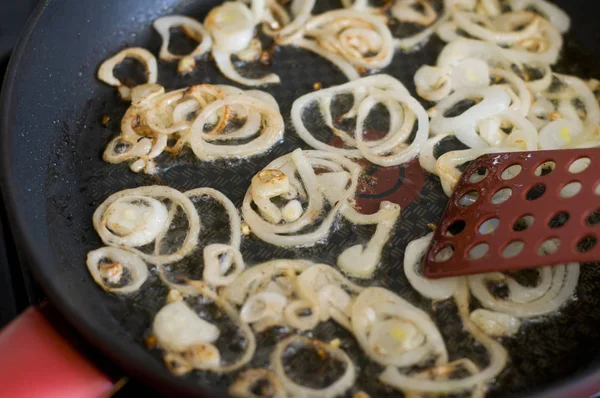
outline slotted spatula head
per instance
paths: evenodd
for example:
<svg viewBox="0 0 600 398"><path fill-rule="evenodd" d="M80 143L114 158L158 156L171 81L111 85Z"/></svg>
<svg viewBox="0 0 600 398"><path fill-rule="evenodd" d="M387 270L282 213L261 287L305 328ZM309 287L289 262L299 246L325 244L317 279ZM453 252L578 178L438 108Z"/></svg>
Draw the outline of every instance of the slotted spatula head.
<svg viewBox="0 0 600 398"><path fill-rule="evenodd" d="M508 271L574 262L600 261L600 246L597 241L600 230L600 148L585 149L487 154L479 157L466 168L446 208L424 260L423 272L426 277L435 278L499 271Z"/></svg>

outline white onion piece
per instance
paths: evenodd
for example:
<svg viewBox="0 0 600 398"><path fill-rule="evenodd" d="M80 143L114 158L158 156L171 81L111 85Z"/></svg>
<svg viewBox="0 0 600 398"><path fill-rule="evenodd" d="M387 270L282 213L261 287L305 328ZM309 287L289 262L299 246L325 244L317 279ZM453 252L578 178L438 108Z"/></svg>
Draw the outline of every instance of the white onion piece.
<svg viewBox="0 0 600 398"><path fill-rule="evenodd" d="M522 10L530 8L534 9L544 16L550 23L558 28L561 33L565 33L569 30L571 22L568 14L554 4L551 3L545 0L510 0L509 3L513 10Z"/></svg>
<svg viewBox="0 0 600 398"><path fill-rule="evenodd" d="M164 186L147 186L138 188L121 191L112 195L103 202L96 210L93 216L93 221L94 227L100 237L105 244L109 246L119 246L123 244L122 238L110 231L107 225L107 215L111 205L123 198L135 198L146 197L163 199L167 199L172 202L171 211L179 207L183 210L189 222L188 231L185 239L179 248L174 253L162 255L147 254L133 247L129 247L128 250L132 251L148 262L157 265L169 264L180 260L196 248L200 226L200 219L192 203L185 195L174 189Z"/></svg>
<svg viewBox="0 0 600 398"><path fill-rule="evenodd" d="M213 49L219 52L232 54L245 49L249 46L254 34L254 30L255 22L252 13L247 6L240 2L236 2L228 1L219 6L212 8L205 19L204 25L211 34L214 41Z"/></svg>
<svg viewBox="0 0 600 398"><path fill-rule="evenodd" d="M489 292L487 285L488 281L495 282L513 279L503 274L495 273L470 276L468 278L470 288L473 294L484 307L493 311L500 312L522 318L529 318L547 314L557 310L572 296L576 288L579 276L579 264L575 263L552 267L552 281L550 285L543 283L547 289L542 296L536 291L532 297L532 300L524 303L511 301L510 297L506 300L502 300L495 297Z"/></svg>
<svg viewBox="0 0 600 398"><path fill-rule="evenodd" d="M230 386L228 391L232 396L242 398L259 398L264 395L257 395L253 392L256 387L262 384L258 384L264 382L268 383L266 389L271 393L270 398L289 398L278 378L272 371L261 368L254 368L246 370L240 374L234 383Z"/></svg>
<svg viewBox="0 0 600 398"><path fill-rule="evenodd" d="M244 158L254 156L263 153L269 149L283 138L284 124L283 119L278 109L275 109L268 104L254 97L242 95L235 96L228 96L221 100L215 101L206 107L194 122L191 128L189 142L195 155L202 160L212 160L222 158ZM263 125L260 132L255 132L258 136L251 141L243 144L233 145L221 145L209 143L207 139L210 135L204 132L204 127L209 121L211 117L221 109L230 106L244 106L250 109L251 112L259 112L263 120Z"/></svg>
<svg viewBox="0 0 600 398"><path fill-rule="evenodd" d="M459 28L463 30L470 35L483 41L506 44L510 45L528 39L539 31L540 18L534 14L517 12L512 14L505 14L501 17L505 18L518 19L519 25L528 24L518 31L506 31L490 29L485 26L492 26L494 22L485 17L477 14L458 11L453 14L454 20L457 24Z"/></svg>
<svg viewBox="0 0 600 398"><path fill-rule="evenodd" d="M284 324L283 319L283 309L287 306L288 302L287 297L279 293L264 291L252 296L245 302L240 312L241 320L246 323L253 324L256 331L260 332L271 326ZM255 326L260 322L260 327Z"/></svg>
<svg viewBox="0 0 600 398"><path fill-rule="evenodd" d="M461 278L455 297L464 329L474 337L489 353L489 363L486 368L463 378L458 379L432 380L424 379L418 375L414 376L404 374L396 367L388 366L379 378L383 383L404 391L409 391L417 393L452 394L475 389L477 392L479 386L488 382L499 374L505 367L508 360L508 354L505 348L495 340L489 337L475 325L471 321L469 317L469 295L465 280ZM436 367L430 370L435 371Z"/></svg>
<svg viewBox="0 0 600 398"><path fill-rule="evenodd" d="M283 247L304 246L314 245L321 240L326 238L339 211L348 205L347 200L353 196L356 190L360 168L357 164L339 155L318 151L305 151L297 150L292 153L277 159L266 166L265 170L285 170L284 174L290 178L298 172L301 182L294 182L290 179L290 192L279 196L287 200L294 199L299 192L305 192L308 196L308 202L302 215L295 221L282 224L263 217L252 207L252 203L258 201L263 205L269 205L253 195L253 186L247 191L242 207L242 212L245 220L254 234L260 239L268 243ZM314 168L329 170L333 172L348 172L351 176L350 185L344 188L339 197L339 202L331 203L332 207L326 215L318 227L310 232L302 232L308 227L314 225L325 204L325 199L315 172ZM287 195L295 192L294 196Z"/></svg>
<svg viewBox="0 0 600 398"><path fill-rule="evenodd" d="M439 101L450 94L452 90L451 79L451 72L450 68L441 68L425 65L418 69L414 77L415 84L418 95L429 101Z"/></svg>
<svg viewBox="0 0 600 398"><path fill-rule="evenodd" d="M292 0L290 8L291 10L292 18L286 13L284 18L287 17L287 21L283 20L283 26L279 26L279 25L275 28L267 23L264 26L265 33L275 37L276 42L280 43L284 43L301 30L309 19L310 19L312 10L317 0ZM272 8L279 3L273 1L269 4Z"/></svg>
<svg viewBox="0 0 600 398"><path fill-rule="evenodd" d="M485 87L490 85L490 69L488 63L480 59L474 58L467 58L460 61L452 68L452 89L457 90L464 88Z"/></svg>
<svg viewBox="0 0 600 398"><path fill-rule="evenodd" d="M215 293L214 290L205 283L201 281L188 281L188 287L195 290L196 293L211 301L223 311L238 328L246 341L243 354L232 363L223 365L211 363L204 363L202 369L218 373L228 373L238 370L251 361L256 350L256 339L252 330L249 325L242 321L238 312L228 301Z"/></svg>
<svg viewBox="0 0 600 398"><path fill-rule="evenodd" d="M383 288L372 287L366 289L357 297L352 308L352 329L361 347L370 358L382 365L390 365L402 367L412 366L426 359L435 358L437 364L447 362L447 351L442 337L429 315L393 293ZM410 324L425 336L421 345L414 346L403 352L398 353L388 347L380 347L376 344L371 346L370 334L379 327L383 327L379 324L384 320L392 320L392 319L400 321L404 324ZM400 343L405 339L415 337L400 329L396 334L393 330L389 330L393 341Z"/></svg>
<svg viewBox="0 0 600 398"><path fill-rule="evenodd" d="M277 278L291 279L295 279L297 275L313 264L312 262L301 260L275 260L256 265L247 269L229 286L223 290L222 297L233 304L240 306L244 304L248 298L263 291L268 288L271 282ZM291 295L293 290L288 293Z"/></svg>
<svg viewBox="0 0 600 398"><path fill-rule="evenodd" d="M312 340L306 337L297 335L292 335L279 342L276 346L271 356L271 365L275 374L277 375L287 392L293 396L299 398L334 398L342 395L353 386L356 379L356 370L352 359L341 349L317 340ZM345 364L345 370L343 374L329 386L325 388L319 389L302 386L294 381L287 375L283 359L283 355L287 348L292 345L299 345L325 352L332 358Z"/></svg>
<svg viewBox="0 0 600 398"><path fill-rule="evenodd" d="M152 243L164 228L168 217L168 211L165 205L161 202L151 197L137 196L132 195L120 198L111 203L106 210L102 218L102 222L112 234L111 239L111 243L118 246L137 247Z"/></svg>
<svg viewBox="0 0 600 398"><path fill-rule="evenodd" d="M350 80L357 79L359 75L354 68L359 67L371 69L380 69L386 67L391 63L394 51L393 39L390 30L383 21L375 16L353 10L332 10L311 18L307 21L301 36L288 40L287 44L293 44L314 52L324 57L332 62L342 70ZM367 55L371 53L375 55Z"/></svg>
<svg viewBox="0 0 600 398"><path fill-rule="evenodd" d="M426 142L422 147L419 157L419 162L422 168L427 171L433 174L438 174L437 164L437 160L434 155L434 149L441 141L449 136L440 134L429 138Z"/></svg>
<svg viewBox="0 0 600 398"><path fill-rule="evenodd" d="M540 149L547 150L563 149L569 147L572 141L577 141L583 133L583 127L579 120L575 121L566 119L558 119L560 120L553 121L545 125L539 132L539 137Z"/></svg>
<svg viewBox="0 0 600 398"><path fill-rule="evenodd" d="M436 114L431 121L431 130L433 134L449 134L454 133L460 141L472 148L485 148L489 146L476 132L476 127L478 123L485 119L498 114L508 109L510 102L510 97L503 88L493 86L485 89L465 89L457 91L445 98L436 105ZM478 97L483 97L482 101L468 109L460 115L453 117L445 117L444 114L460 101L467 99L475 99Z"/></svg>
<svg viewBox="0 0 600 398"><path fill-rule="evenodd" d="M96 283L106 291L111 293L126 294L137 291L144 283L148 276L148 271L147 266L143 260L134 253L122 249L111 247L106 247L88 252L86 263L89 271ZM124 268L129 272L129 280L127 284L121 287L112 287L107 283L117 283L125 276L123 272ZM110 268L104 272L101 269L103 265ZM104 259L112 261L108 263L103 262Z"/></svg>
<svg viewBox="0 0 600 398"><path fill-rule="evenodd" d="M376 230L370 241L364 246L361 244L355 245L344 250L338 257L337 264L340 269L349 275L359 278L367 278L371 277L380 260L382 251L389 238L395 224L400 214L400 205L386 201L382 201L380 205Z"/></svg>
<svg viewBox="0 0 600 398"><path fill-rule="evenodd" d="M156 83L158 76L158 68L156 59L152 53L143 48L135 47L131 48L127 48L102 63L98 71L98 79L109 85L117 87L123 86L122 82L114 76L114 68L127 58L131 58L141 62L146 70L147 83Z"/></svg>
<svg viewBox="0 0 600 398"><path fill-rule="evenodd" d="M307 94L294 102L292 109L292 121L299 136L313 148L355 157L362 156L374 163L384 166L399 165L417 156L420 147L426 140L429 122L425 111L419 103L411 97L406 88L397 80L387 75L376 75L367 77L339 86ZM304 112L313 102L319 102L321 113L334 133L338 135L342 133L346 135L344 139L348 145L353 145L356 149L337 148L316 139L308 130L304 124L303 117ZM336 129L332 126L330 103L334 97L342 94L352 94L356 100L353 109L357 113L356 129L353 137L346 133ZM375 141L364 141L363 136L365 121L373 107L378 104L384 104L390 113L390 129L385 138ZM418 119L418 130L413 142L409 145L405 142L411 134L415 119ZM347 115L351 118L352 111Z"/></svg>
<svg viewBox="0 0 600 398"><path fill-rule="evenodd" d="M492 337L513 336L518 333L521 323L519 319L511 315L482 309L477 309L470 314L470 320L486 334Z"/></svg>
<svg viewBox="0 0 600 398"><path fill-rule="evenodd" d="M427 26L433 23L437 17L437 13L428 1L424 0L396 0L390 10L393 17L402 22L406 22L415 23L423 26ZM414 6L417 5L421 7L423 11L417 11Z"/></svg>
<svg viewBox="0 0 600 398"><path fill-rule="evenodd" d="M203 55L209 51L212 45L212 40L210 34L201 23L192 18L179 15L172 15L159 18L154 21L153 25L154 29L158 32L162 39L162 43L159 55L160 59L168 61L178 60L187 57L197 58ZM170 29L181 27L187 36L198 42L198 46L188 54L184 55L173 54L169 49L170 37L171 36Z"/></svg>
<svg viewBox="0 0 600 398"><path fill-rule="evenodd" d="M228 79L247 86L260 86L270 84L279 84L281 81L278 75L273 74L269 74L261 78L253 79L241 76L235 68L231 59L231 53L220 51L213 48L212 54L219 69Z"/></svg>
<svg viewBox="0 0 600 398"><path fill-rule="evenodd" d="M215 326L201 318L182 300L166 305L156 314L153 324L153 333L161 347L166 351L183 352L191 348L195 345L215 342L219 337L219 329Z"/></svg>
<svg viewBox="0 0 600 398"><path fill-rule="evenodd" d="M218 202L225 210L229 218L230 228L230 236L229 245L236 249L240 249L241 237L241 219L236 207L229 198L219 191L211 188L197 188L184 193L188 198L192 199L198 197L209 197Z"/></svg>
<svg viewBox="0 0 600 398"><path fill-rule="evenodd" d="M420 269L421 262L426 253L434 233L428 235L410 242L406 248L404 259L404 272L411 286L422 295L433 300L444 300L453 296L458 288L458 278L454 277L437 279L430 279L426 278L421 274Z"/></svg>
<svg viewBox="0 0 600 398"><path fill-rule="evenodd" d="M531 92L525 82L518 76L514 72L497 68L495 68L491 71L491 75L502 79L516 88L518 95L518 102L513 101L513 103L510 108L520 113L524 116L528 116L533 99Z"/></svg>
<svg viewBox="0 0 600 398"><path fill-rule="evenodd" d="M232 283L245 269L245 265L241 253L235 248L231 246L220 244L213 244L206 247L203 252L204 258L204 266L203 277L206 282L213 286L226 286Z"/></svg>

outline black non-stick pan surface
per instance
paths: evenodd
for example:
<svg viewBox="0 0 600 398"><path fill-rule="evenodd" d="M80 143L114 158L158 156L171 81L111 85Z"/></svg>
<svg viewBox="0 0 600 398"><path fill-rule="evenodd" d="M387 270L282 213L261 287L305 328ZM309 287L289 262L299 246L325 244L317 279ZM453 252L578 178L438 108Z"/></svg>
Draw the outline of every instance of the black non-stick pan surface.
<svg viewBox="0 0 600 398"><path fill-rule="evenodd" d="M131 173L126 165L108 165L100 158L105 145L119 130L119 122L127 107L111 88L94 79L100 62L126 46L143 46L157 54L160 42L150 23L159 16L178 12L201 19L219 1L187 0L45 0L40 4L22 37L6 78L2 111L2 187L17 239L36 277L52 301L80 332L129 373L166 392L223 396L233 376L196 373L182 378L172 377L163 364L159 352L148 350L144 345L154 313L164 304L166 290L153 275L138 294L125 298L108 295L95 285L84 266L86 253L102 245L91 224L92 212L107 196L122 189L153 184L164 184L183 190L204 186L218 188L239 205L253 174L275 158L303 145L290 127L289 112L294 99L313 90L313 84L319 82L325 87L345 82L344 76L333 66L313 54L293 48L277 49L271 66L256 66L251 73L276 72L284 84L267 88L279 102L288 127L284 141L266 155L243 161L201 163L186 153L176 159L166 156L159 161L163 169L154 177ZM525 325L517 337L502 340L510 352L511 363L491 387L490 396L528 396L541 390L571 387L600 380L592 375L600 362L600 269L596 263L583 266L576 298L556 315ZM422 172L416 162L383 171L371 169L380 185L363 193L363 204L372 204L384 197L397 201L403 206L402 218L371 284L389 288L431 313L445 336L451 359L469 355L485 366L485 355L463 334L452 302L439 304L433 313L430 301L422 299L406 282L401 266L406 243L429 232L428 223L437 223L446 201L437 179ZM558 71L589 77L600 77L600 66L596 60L600 33L595 20L600 4L583 0L560 1L574 21ZM275 258L304 257L333 265L341 248L369 238L370 232L341 223L328 243L301 251L277 249L247 237L241 248L248 265ZM378 398L402 395L375 382L379 368L366 359L353 339L330 322L315 329L314 336L326 340L339 336L361 372L357 387ZM207 59L190 76L177 76L175 64L159 63L159 82L170 89L201 83L230 84ZM421 64L433 64L442 44L435 39L418 52L398 55L386 72L400 79L414 92L412 77ZM323 366L308 355L299 355L289 359L298 377L316 386L335 376L335 366ZM213 241L227 228L216 209L205 209L203 239ZM276 330L258 336L260 347L251 365L265 365L271 348L284 332ZM319 0L316 12L340 6L336 0ZM240 348L233 337L224 352L234 353ZM200 270L183 269L196 277ZM111 119L105 127L102 122L106 115Z"/></svg>

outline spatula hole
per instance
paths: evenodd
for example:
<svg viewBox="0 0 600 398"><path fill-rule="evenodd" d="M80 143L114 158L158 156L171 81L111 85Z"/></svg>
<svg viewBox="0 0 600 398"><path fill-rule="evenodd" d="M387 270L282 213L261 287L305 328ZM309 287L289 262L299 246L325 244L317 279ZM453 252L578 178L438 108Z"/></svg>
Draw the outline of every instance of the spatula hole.
<svg viewBox="0 0 600 398"><path fill-rule="evenodd" d="M542 256L544 256L551 255L557 252L560 247L560 240L557 238L551 238L546 240L539 246L538 250L538 254Z"/></svg>
<svg viewBox="0 0 600 398"><path fill-rule="evenodd" d="M510 198L512 194L512 190L509 188L504 188L499 190L493 195L491 200L492 204L497 204L495 205L501 204L505 202Z"/></svg>
<svg viewBox="0 0 600 398"><path fill-rule="evenodd" d="M489 174L487 169L483 167L481 167L477 169L470 175L469 180L470 183L475 184L480 182L484 180L488 175Z"/></svg>
<svg viewBox="0 0 600 398"><path fill-rule="evenodd" d="M599 224L600 224L600 209L590 212L586 219L586 225L590 227L593 227Z"/></svg>
<svg viewBox="0 0 600 398"><path fill-rule="evenodd" d="M542 197L546 191L546 186L543 184L536 184L533 186L527 191L526 196L526 200L531 201L536 200Z"/></svg>
<svg viewBox="0 0 600 398"><path fill-rule="evenodd" d="M568 169L569 172L575 174L581 173L587 169L591 163L591 162L590 158L584 157L578 159L571 163L571 164Z"/></svg>
<svg viewBox="0 0 600 398"><path fill-rule="evenodd" d="M516 164L511 166L510 166L504 170L502 174L501 173L501 178L504 180L510 180L518 176L522 170L522 166Z"/></svg>
<svg viewBox="0 0 600 398"><path fill-rule="evenodd" d="M596 195L600 195L600 184L598 184L595 189L595 193Z"/></svg>
<svg viewBox="0 0 600 398"><path fill-rule="evenodd" d="M476 202L479 197L479 193L478 192L473 190L474 191L470 191L465 194L459 199L458 204L463 207L467 207L470 206Z"/></svg>
<svg viewBox="0 0 600 398"><path fill-rule="evenodd" d="M549 228L554 229L560 228L564 226L568 222L569 218L569 213L565 212L560 212L556 214L555 214L549 222L548 224Z"/></svg>
<svg viewBox="0 0 600 398"><path fill-rule="evenodd" d="M471 248L469 251L469 258L475 260L480 259L486 255L489 249L489 244L485 243L479 243Z"/></svg>
<svg viewBox="0 0 600 398"><path fill-rule="evenodd" d="M579 182L570 182L563 187L560 192L560 196L563 198L571 198L575 196L580 192L582 188L582 184Z"/></svg>
<svg viewBox="0 0 600 398"><path fill-rule="evenodd" d="M545 176L549 174L553 171L557 164L553 161L546 161L538 166L534 172L536 176Z"/></svg>
<svg viewBox="0 0 600 398"><path fill-rule="evenodd" d="M590 251L595 247L597 243L597 239L596 237L592 235L588 235L581 239L577 244L577 251L581 253L586 253Z"/></svg>
<svg viewBox="0 0 600 398"><path fill-rule="evenodd" d="M502 256L506 258L512 258L518 256L522 251L524 247L524 243L521 241L512 241L503 249Z"/></svg>
<svg viewBox="0 0 600 398"><path fill-rule="evenodd" d="M490 218L482 223L479 228L479 233L483 235L491 234L492 233L498 228L500 224L500 220L497 218Z"/></svg>
<svg viewBox="0 0 600 398"><path fill-rule="evenodd" d="M453 245L449 244L448 244L444 246L442 246L436 253L435 251L434 260L435 262L440 263L447 261L451 258L453 257L455 250Z"/></svg>
<svg viewBox="0 0 600 398"><path fill-rule="evenodd" d="M445 235L448 236L455 236L463 232L466 226L466 222L463 220L455 220L446 228Z"/></svg>
<svg viewBox="0 0 600 398"><path fill-rule="evenodd" d="M527 230L528 228L532 226L535 220L535 218L531 215L526 215L519 218L515 221L513 225L513 229L515 232L519 232Z"/></svg>

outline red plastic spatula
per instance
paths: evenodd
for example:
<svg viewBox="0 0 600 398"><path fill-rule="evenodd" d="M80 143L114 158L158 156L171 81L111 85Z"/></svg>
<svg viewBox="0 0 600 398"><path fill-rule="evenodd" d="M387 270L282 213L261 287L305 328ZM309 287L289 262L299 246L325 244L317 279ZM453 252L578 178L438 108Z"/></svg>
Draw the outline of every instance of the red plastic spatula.
<svg viewBox="0 0 600 398"><path fill-rule="evenodd" d="M597 242L600 231L600 148L589 149L502 153L484 155L472 162L463 173L449 202L424 260L423 272L426 277L435 278L499 271L508 271L574 262L600 261L600 247Z"/></svg>

